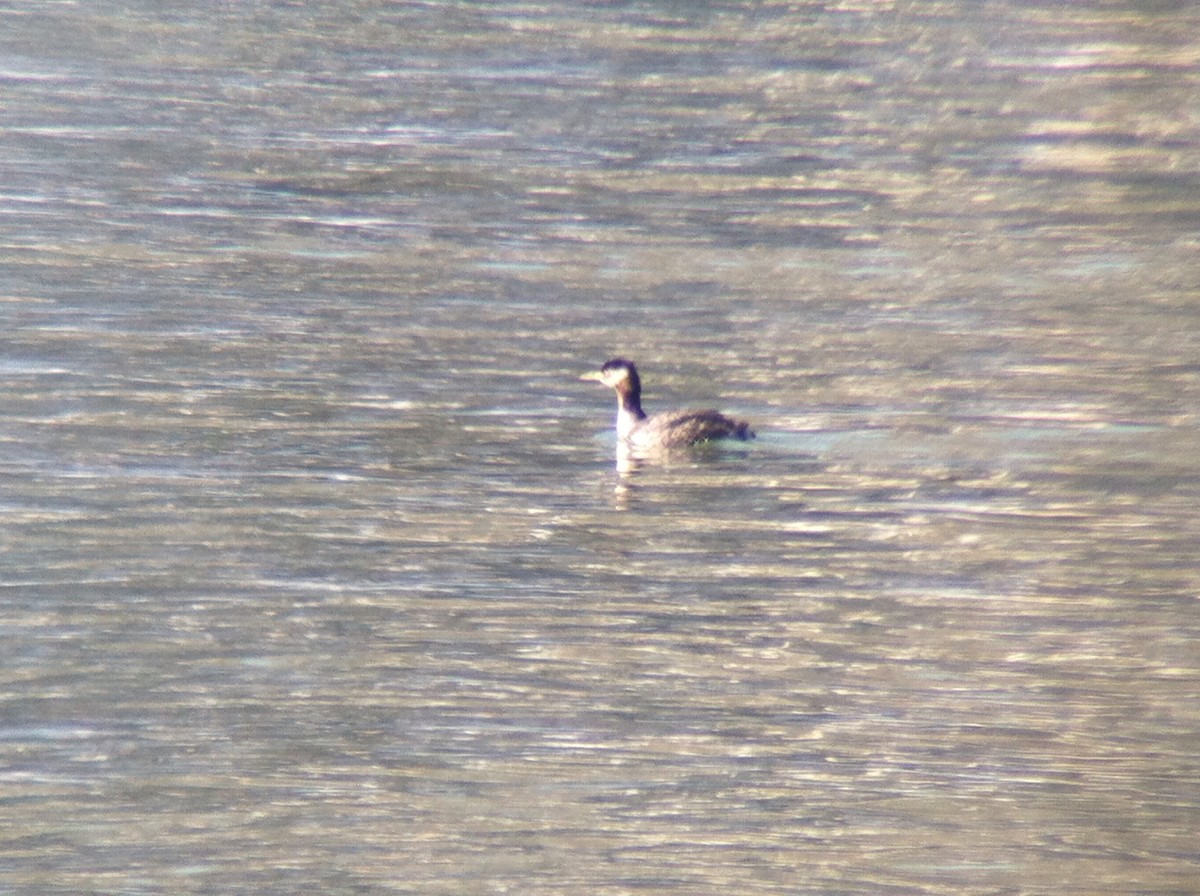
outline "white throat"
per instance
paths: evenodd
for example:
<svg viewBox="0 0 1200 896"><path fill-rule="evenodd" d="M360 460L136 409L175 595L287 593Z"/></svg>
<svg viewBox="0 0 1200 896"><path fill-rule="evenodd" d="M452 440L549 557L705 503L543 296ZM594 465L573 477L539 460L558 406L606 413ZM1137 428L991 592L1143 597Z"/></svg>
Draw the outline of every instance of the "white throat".
<svg viewBox="0 0 1200 896"><path fill-rule="evenodd" d="M635 416L618 402L618 406L616 423L616 427L618 438L622 440L628 440L632 434L639 421Z"/></svg>

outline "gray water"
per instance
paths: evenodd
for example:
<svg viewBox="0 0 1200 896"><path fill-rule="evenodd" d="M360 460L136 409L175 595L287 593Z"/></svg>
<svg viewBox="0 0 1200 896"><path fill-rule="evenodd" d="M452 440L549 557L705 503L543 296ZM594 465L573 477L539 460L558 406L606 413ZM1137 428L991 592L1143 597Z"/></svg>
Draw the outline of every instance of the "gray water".
<svg viewBox="0 0 1200 896"><path fill-rule="evenodd" d="M1082 3L106 3L87 0L0 8L0 890L6 893L1179 894L1200 892L1200 451L1200 14L1191 3ZM615 470L611 393L576 378L616 353L640 362L649 409L710 404L753 421L760 437L747 447Z"/></svg>

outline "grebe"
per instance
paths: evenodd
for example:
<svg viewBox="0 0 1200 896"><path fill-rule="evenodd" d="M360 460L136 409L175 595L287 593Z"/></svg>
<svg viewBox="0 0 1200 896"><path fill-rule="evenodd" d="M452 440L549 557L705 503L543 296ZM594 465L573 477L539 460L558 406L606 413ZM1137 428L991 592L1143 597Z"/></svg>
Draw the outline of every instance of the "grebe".
<svg viewBox="0 0 1200 896"><path fill-rule="evenodd" d="M631 361L616 358L606 362L599 371L585 374L579 379L597 381L615 389L618 401L616 425L619 440L626 446L645 451L661 450L684 447L717 439L732 439L747 440L755 437L747 422L736 421L713 410L688 410L659 413L648 417L642 409L640 401L641 384L637 369Z"/></svg>

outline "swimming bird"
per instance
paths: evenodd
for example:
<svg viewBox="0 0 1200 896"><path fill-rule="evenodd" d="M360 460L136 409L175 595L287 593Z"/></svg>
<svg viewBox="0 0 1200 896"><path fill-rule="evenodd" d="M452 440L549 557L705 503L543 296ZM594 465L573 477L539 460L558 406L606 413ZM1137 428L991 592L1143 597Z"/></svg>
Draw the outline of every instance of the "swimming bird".
<svg viewBox="0 0 1200 896"><path fill-rule="evenodd" d="M580 380L594 380L615 389L618 401L616 423L618 438L623 446L642 451L659 451L690 446L718 439L750 439L755 437L748 423L734 420L714 410L687 410L664 412L647 417L641 406L641 383L636 367L630 360L615 358L606 362L599 371L584 374Z"/></svg>

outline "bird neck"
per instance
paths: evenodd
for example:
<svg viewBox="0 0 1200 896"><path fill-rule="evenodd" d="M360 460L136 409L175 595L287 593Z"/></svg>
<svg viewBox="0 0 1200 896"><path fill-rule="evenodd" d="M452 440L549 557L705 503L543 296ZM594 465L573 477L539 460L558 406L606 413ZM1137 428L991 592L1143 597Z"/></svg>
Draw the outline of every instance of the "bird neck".
<svg viewBox="0 0 1200 896"><path fill-rule="evenodd" d="M617 431L620 438L627 438L639 422L647 418L643 411L640 404L640 397L636 391L618 389L617 396Z"/></svg>
<svg viewBox="0 0 1200 896"><path fill-rule="evenodd" d="M630 388L626 384L625 388L617 388L618 413L629 415L635 420L642 420L646 418L640 403L640 395L638 390Z"/></svg>

